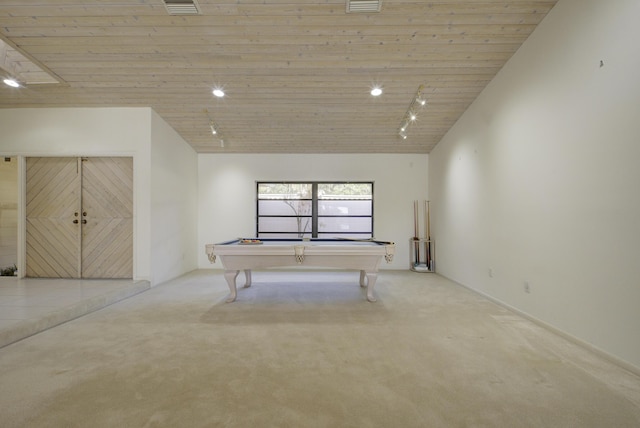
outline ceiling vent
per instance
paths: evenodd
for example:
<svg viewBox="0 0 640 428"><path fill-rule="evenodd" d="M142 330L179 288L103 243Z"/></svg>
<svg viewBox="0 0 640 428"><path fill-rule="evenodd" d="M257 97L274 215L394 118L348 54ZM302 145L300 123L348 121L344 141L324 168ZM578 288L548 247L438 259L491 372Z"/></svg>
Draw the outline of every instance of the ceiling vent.
<svg viewBox="0 0 640 428"><path fill-rule="evenodd" d="M196 0L164 0L165 5L167 10L170 15L195 15L200 14L199 8Z"/></svg>
<svg viewBox="0 0 640 428"><path fill-rule="evenodd" d="M347 0L346 7L346 13L364 13L379 12L381 8L381 4L382 0Z"/></svg>

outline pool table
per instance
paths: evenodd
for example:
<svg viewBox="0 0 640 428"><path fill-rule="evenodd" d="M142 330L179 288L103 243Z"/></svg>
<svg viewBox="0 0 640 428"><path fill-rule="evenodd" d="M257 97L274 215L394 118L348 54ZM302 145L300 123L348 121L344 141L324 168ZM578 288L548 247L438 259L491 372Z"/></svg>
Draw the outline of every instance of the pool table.
<svg viewBox="0 0 640 428"><path fill-rule="evenodd" d="M387 263L392 262L395 251L395 243L373 240L325 239L312 238L308 239L278 239L270 238L250 239L241 238L231 241L206 245L206 252L211 264L219 257L225 271L224 275L230 290L230 294L226 301L233 302L237 296L236 279L240 270L244 270L246 279L245 287L251 287L251 269L296 266L327 267L360 270L360 286L367 288L367 301L376 302L373 291L377 278L378 268L383 257Z"/></svg>

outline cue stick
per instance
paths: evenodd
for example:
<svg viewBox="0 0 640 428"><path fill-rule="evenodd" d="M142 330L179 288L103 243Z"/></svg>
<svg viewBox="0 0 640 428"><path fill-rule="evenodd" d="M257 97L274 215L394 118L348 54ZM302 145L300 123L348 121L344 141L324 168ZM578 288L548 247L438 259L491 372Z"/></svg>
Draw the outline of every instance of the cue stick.
<svg viewBox="0 0 640 428"><path fill-rule="evenodd" d="M428 250L428 270L432 270L433 261L431 251L431 247L430 226L430 202L426 200L427 220L427 228Z"/></svg>
<svg viewBox="0 0 640 428"><path fill-rule="evenodd" d="M424 204L424 217L425 225L424 223L425 229L425 238L429 239L428 238L429 232L428 217L428 213L427 202L425 199Z"/></svg>
<svg viewBox="0 0 640 428"><path fill-rule="evenodd" d="M419 227L419 215L418 200L414 200L414 239L415 255L414 266L418 266L420 262Z"/></svg>
<svg viewBox="0 0 640 428"><path fill-rule="evenodd" d="M424 221L425 235L425 239L429 240L428 239L429 230L427 210L427 201L425 200L423 204L424 206ZM429 258L430 260L429 243L425 242L425 264L428 271L429 267Z"/></svg>

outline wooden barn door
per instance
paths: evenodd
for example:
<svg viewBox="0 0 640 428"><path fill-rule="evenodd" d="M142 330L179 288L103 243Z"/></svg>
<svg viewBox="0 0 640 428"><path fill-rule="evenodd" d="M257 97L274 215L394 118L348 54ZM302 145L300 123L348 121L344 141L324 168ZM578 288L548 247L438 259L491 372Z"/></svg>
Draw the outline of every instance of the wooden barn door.
<svg viewBox="0 0 640 428"><path fill-rule="evenodd" d="M76 278L80 277L80 253L81 231L78 213L80 208L81 175L77 158L26 158L26 275L30 277L45 277Z"/></svg>
<svg viewBox="0 0 640 428"><path fill-rule="evenodd" d="M131 278L133 271L133 163L131 158L111 157L95 158L67 158L68 164L57 158L27 158L27 276L37 277L92 278ZM29 215L33 203L33 212L48 211L58 212L56 222L48 221L45 226L36 227L44 222L32 222ZM75 268L68 267L63 269L58 259L75 261ZM47 208L35 209L51 205L57 209ZM62 193L66 188L70 194ZM54 184L46 184L48 179ZM69 168L69 174L63 173ZM70 164L75 165L71 171Z"/></svg>
<svg viewBox="0 0 640 428"><path fill-rule="evenodd" d="M82 278L131 278L133 269L133 163L131 158L111 157L113 158L82 158L82 216L83 220L81 258Z"/></svg>

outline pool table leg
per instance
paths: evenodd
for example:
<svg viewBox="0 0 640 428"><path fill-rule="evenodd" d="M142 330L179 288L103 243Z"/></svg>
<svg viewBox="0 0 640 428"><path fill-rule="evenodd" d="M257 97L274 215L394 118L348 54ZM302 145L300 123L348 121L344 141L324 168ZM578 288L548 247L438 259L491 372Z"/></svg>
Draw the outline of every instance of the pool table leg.
<svg viewBox="0 0 640 428"><path fill-rule="evenodd" d="M361 287L365 287L367 285L366 280L366 273L364 270L360 270L360 282L359 282Z"/></svg>
<svg viewBox="0 0 640 428"><path fill-rule="evenodd" d="M377 300L373 293L373 289L375 285L377 278L377 272L367 272L361 269L360 274L360 287L367 287L367 300L370 302L376 302Z"/></svg>
<svg viewBox="0 0 640 428"><path fill-rule="evenodd" d="M236 279L239 273L239 270L225 270L224 276L230 290L230 294L226 301L228 303L235 301L237 296Z"/></svg>
<svg viewBox="0 0 640 428"><path fill-rule="evenodd" d="M246 269L244 270L245 276L245 283L244 288L249 288L252 284L251 270L250 269Z"/></svg>

